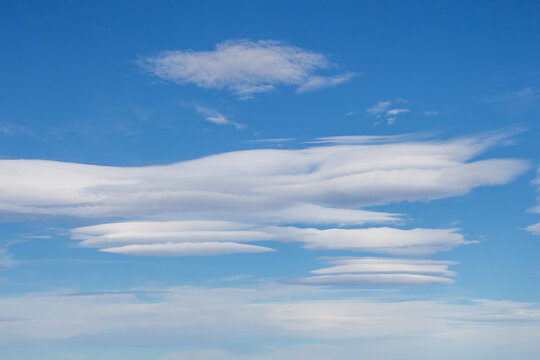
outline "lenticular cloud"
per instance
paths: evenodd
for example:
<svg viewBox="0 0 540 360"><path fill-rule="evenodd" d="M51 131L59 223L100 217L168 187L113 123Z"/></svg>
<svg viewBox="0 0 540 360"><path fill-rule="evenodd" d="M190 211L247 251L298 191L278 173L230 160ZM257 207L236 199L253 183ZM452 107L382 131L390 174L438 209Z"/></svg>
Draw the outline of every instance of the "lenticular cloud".
<svg viewBox="0 0 540 360"><path fill-rule="evenodd" d="M359 208L396 202L432 200L466 194L477 186L500 185L512 180L527 168L527 163L516 159L473 159L497 143L497 139L477 137L444 141L397 141L385 143L316 146L298 150L264 149L229 152L163 166L131 167L115 167L40 160L0 160L0 212L13 214L60 215L87 217L118 217L175 215L177 219L250 221L262 218L283 222L290 215L293 222L317 223L334 222L353 223L389 221L396 218L395 214L377 213ZM290 209L302 208L306 210L292 215Z"/></svg>
<svg viewBox="0 0 540 360"><path fill-rule="evenodd" d="M417 285L448 284L454 281L448 277L455 275L455 272L448 270L447 267L456 263L448 261L423 260L407 259L385 258L327 258L326 262L334 266L311 271L317 275L300 279L291 280L288 282L307 285Z"/></svg>
<svg viewBox="0 0 540 360"><path fill-rule="evenodd" d="M272 251L266 245L247 244L262 241L297 242L310 250L340 250L414 256L448 250L455 246L468 243L456 229L399 229L388 226L402 221L402 215L365 209L370 206L406 201L427 201L465 194L478 186L500 185L512 180L527 168L527 164L517 159L474 159L501 140L502 136L480 136L442 141L408 139L404 137L380 138L374 142L346 142L321 140L322 145L295 150L271 149L249 150L225 153L163 166L133 167L115 167L37 160L0 160L0 213L11 217L70 216L89 218L121 217L128 221L76 229L71 233L81 246L94 247L104 251L135 255L206 255Z"/></svg>
<svg viewBox="0 0 540 360"><path fill-rule="evenodd" d="M271 251L267 248L251 247L239 243L269 241L292 242L302 242L305 248L319 250L343 250L403 255L424 255L451 249L452 247L468 243L456 229L413 229L407 230L384 227L345 229L323 229L255 224L244 224L229 222L205 221L148 221L142 222L110 223L79 228L72 230L72 238L80 241L80 246L98 248L103 251L136 255L167 255L167 250L169 255L212 255L230 252L256 252ZM211 243L215 249L207 247Z"/></svg>

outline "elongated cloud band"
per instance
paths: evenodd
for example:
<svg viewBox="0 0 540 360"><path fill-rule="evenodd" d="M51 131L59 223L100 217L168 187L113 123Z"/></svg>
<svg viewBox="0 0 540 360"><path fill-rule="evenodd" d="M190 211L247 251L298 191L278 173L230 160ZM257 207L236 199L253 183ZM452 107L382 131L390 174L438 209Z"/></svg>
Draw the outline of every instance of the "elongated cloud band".
<svg viewBox="0 0 540 360"><path fill-rule="evenodd" d="M245 244L241 244L233 242L216 242L206 241L204 242L162 243L156 244L134 244L117 247L113 247L102 249L102 251L112 253L117 253L129 255L162 256L185 256L218 255L238 253L256 253L274 251L273 249L265 247Z"/></svg>
<svg viewBox="0 0 540 360"><path fill-rule="evenodd" d="M455 229L417 229L405 230L385 227L352 229L329 229L301 228L290 226L263 226L211 221L176 221L174 222L134 222L105 224L80 228L72 230L72 237L80 242L81 246L101 248L103 251L130 254L143 254L145 251L152 255L163 254L168 249L171 255L191 255L200 249L200 255L204 254L205 249L212 255L213 248L219 246L218 253L234 242L275 241L290 242L296 241L304 243L308 249L344 250L396 254L423 255L450 249L455 246L468 243ZM239 251L244 247L245 252L257 252L264 249L237 244Z"/></svg>
<svg viewBox="0 0 540 360"><path fill-rule="evenodd" d="M472 137L445 141L402 141L386 143L319 146L296 150L265 149L230 152L164 166L132 167L113 167L40 160L0 160L0 211L10 213L60 215L88 217L116 217L173 215L184 218L226 220L274 217L280 222L287 216L283 213L297 206L308 206L308 214L297 215L293 222L333 222L344 216L346 224L385 219L390 220L395 215L356 210L357 208L403 201L425 201L466 194L475 187L506 184L527 169L527 162L515 159L490 159L469 161L498 143L498 138Z"/></svg>
<svg viewBox="0 0 540 360"><path fill-rule="evenodd" d="M226 253L272 251L268 247L246 243L258 241L301 242L305 248L316 250L346 250L399 255L426 255L468 243L456 229L398 229L387 226L402 221L401 215L362 209L369 206L404 201L432 200L464 194L479 186L505 184L527 169L527 163L516 159L473 159L504 139L504 134L438 141L428 140L412 140L405 137L378 138L375 142L356 143L349 137L346 144L338 143L295 150L267 149L230 152L164 166L134 167L111 167L37 160L0 160L0 212L11 216L51 216L150 218L146 221L133 221L92 226L73 230L73 238L80 241L80 245L98 248L104 251L136 255L212 255Z"/></svg>
<svg viewBox="0 0 540 360"><path fill-rule="evenodd" d="M299 284L312 285L413 285L446 284L454 282L447 276L452 276L456 273L448 270L447 267L456 263L447 261L423 260L383 258L332 258L325 261L333 266L312 271L316 276L292 280L290 282Z"/></svg>

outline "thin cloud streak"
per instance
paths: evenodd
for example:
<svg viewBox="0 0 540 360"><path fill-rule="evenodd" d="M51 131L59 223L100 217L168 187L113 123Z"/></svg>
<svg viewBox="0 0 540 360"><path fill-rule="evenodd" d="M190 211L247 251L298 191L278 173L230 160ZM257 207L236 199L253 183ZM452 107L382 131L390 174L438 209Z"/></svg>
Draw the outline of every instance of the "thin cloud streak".
<svg viewBox="0 0 540 360"><path fill-rule="evenodd" d="M15 263L11 256L7 251L5 248L0 248L0 271L3 270L9 269L9 268L13 267L14 263Z"/></svg>
<svg viewBox="0 0 540 360"><path fill-rule="evenodd" d="M356 75L353 73L344 74L330 77L313 76L306 81L305 83L298 87L297 92L302 93L313 91L323 88L328 87L335 86L348 81Z"/></svg>
<svg viewBox="0 0 540 360"><path fill-rule="evenodd" d="M230 242L212 242L208 241L195 243L191 242L175 243L143 244L137 244L101 249L104 252L131 255L158 256L204 256L229 254L250 253L272 252L276 250L266 247Z"/></svg>
<svg viewBox="0 0 540 360"><path fill-rule="evenodd" d="M200 114L205 116L206 121L219 125L232 125L238 129L242 129L246 127L245 125L228 120L224 115L213 109L208 108L200 106L196 106L196 111Z"/></svg>
<svg viewBox="0 0 540 360"><path fill-rule="evenodd" d="M371 107L365 110L369 116L374 117L378 119L384 118L390 126L396 121L396 117L400 114L409 112L411 110L407 108L392 108L392 101L380 101ZM395 102L396 104L407 103L407 101L402 99L397 99ZM380 124L377 121L376 124Z"/></svg>
<svg viewBox="0 0 540 360"><path fill-rule="evenodd" d="M537 105L540 98L540 91L534 87L528 87L523 89L515 91L510 91L501 93L482 99L481 102L486 103L500 104L510 110L521 110Z"/></svg>
<svg viewBox="0 0 540 360"><path fill-rule="evenodd" d="M292 280L288 282L295 284L311 285L348 286L405 286L424 285L447 284L453 283L453 279L437 276L413 274L340 274L338 275L324 275Z"/></svg>

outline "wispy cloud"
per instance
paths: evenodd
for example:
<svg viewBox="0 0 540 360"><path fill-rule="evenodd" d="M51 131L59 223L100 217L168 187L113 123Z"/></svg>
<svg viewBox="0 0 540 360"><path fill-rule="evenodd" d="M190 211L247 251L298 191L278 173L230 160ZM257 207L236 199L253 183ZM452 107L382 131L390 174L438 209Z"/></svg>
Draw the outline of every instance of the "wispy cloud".
<svg viewBox="0 0 540 360"><path fill-rule="evenodd" d="M339 136L321 137L305 142L309 144L339 144L343 145L345 144L358 145L365 144L363 145L372 144L385 144L403 142L424 141L433 137L434 134L429 132L419 132L417 133L412 133L397 135L361 135Z"/></svg>
<svg viewBox="0 0 540 360"><path fill-rule="evenodd" d="M245 141L248 143L254 143L265 144L278 143L290 142L296 140L295 138L270 138L266 139L257 139Z"/></svg>
<svg viewBox="0 0 540 360"><path fill-rule="evenodd" d="M215 124L222 125L232 125L238 129L241 129L247 127L243 124L240 124L229 120L222 114L215 110L210 108L200 106L196 106L196 111L201 114L205 116L206 121L211 122Z"/></svg>
<svg viewBox="0 0 540 360"><path fill-rule="evenodd" d="M489 103L498 103L504 105L506 108L514 110L520 110L534 105L539 103L540 97L540 91L534 87L528 87L523 89L514 91L510 91L501 93L487 97L481 100L482 102Z"/></svg>
<svg viewBox="0 0 540 360"><path fill-rule="evenodd" d="M391 105L391 101L381 101L366 110L367 113L372 116L381 116L381 114L385 113Z"/></svg>
<svg viewBox="0 0 540 360"><path fill-rule="evenodd" d="M14 264L14 262L10 255L5 248L0 248L0 270L11 268Z"/></svg>
<svg viewBox="0 0 540 360"><path fill-rule="evenodd" d="M531 225L526 228L527 231L531 232L531 233L536 235L540 235L540 223L536 223L536 224Z"/></svg>
<svg viewBox="0 0 540 360"><path fill-rule="evenodd" d="M253 278L253 276L252 275L244 274L238 274L240 275L236 275L227 277L221 279L221 281L228 282L235 282Z"/></svg>
<svg viewBox="0 0 540 360"><path fill-rule="evenodd" d="M171 292L168 290L153 290L135 289L130 290L118 290L100 291L78 292L69 292L64 294L60 294L59 296L74 297L95 296L93 297L106 296L110 296L133 295L157 295L168 294Z"/></svg>
<svg viewBox="0 0 540 360"><path fill-rule="evenodd" d="M537 172L537 176L533 183L535 185L539 188L537 188L538 195L537 200L538 204L531 210L536 213L540 213L540 167L538 167ZM540 235L540 222L535 224L534 224L527 227L526 230L536 235Z"/></svg>
<svg viewBox="0 0 540 360"><path fill-rule="evenodd" d="M272 91L278 85L296 85L298 92L312 91L324 87L333 86L346 81L353 77L352 73L340 74L327 77L314 74L317 70L330 68L331 63L324 55L299 48L285 45L277 41L259 41L239 40L237 41L227 41L216 45L215 50L209 51L166 51L152 57L142 57L136 62L145 70L163 79L183 84L191 83L203 88L228 89L243 99L249 99L257 93Z"/></svg>
<svg viewBox="0 0 540 360"><path fill-rule="evenodd" d="M392 109L387 111L387 116L395 116L401 113L405 113L411 111L408 109Z"/></svg>
<svg viewBox="0 0 540 360"><path fill-rule="evenodd" d="M381 101L366 110L367 114L378 119L384 118L387 122L390 125L394 123L396 119L397 115L411 111L407 108L396 108L392 107L392 101ZM402 99L398 99L394 102L398 103L405 103L406 101Z"/></svg>
<svg viewBox="0 0 540 360"><path fill-rule="evenodd" d="M35 136L34 131L32 131L29 127L18 124L9 122L0 122L0 134L7 135L5 136L26 135L30 135Z"/></svg>
<svg viewBox="0 0 540 360"><path fill-rule="evenodd" d="M351 73L346 73L348 74L343 74L335 76L326 77L318 76L313 76L309 78L306 82L298 87L297 90L298 93L302 93L306 92L313 91L323 88L337 85L345 82L351 79L355 74Z"/></svg>

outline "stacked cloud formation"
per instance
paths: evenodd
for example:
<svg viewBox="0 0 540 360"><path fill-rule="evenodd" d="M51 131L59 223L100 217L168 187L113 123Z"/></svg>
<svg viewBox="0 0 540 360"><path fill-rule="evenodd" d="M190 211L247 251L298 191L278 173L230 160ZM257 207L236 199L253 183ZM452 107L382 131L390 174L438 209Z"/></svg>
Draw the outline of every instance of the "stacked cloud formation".
<svg viewBox="0 0 540 360"><path fill-rule="evenodd" d="M134 167L112 167L37 160L0 160L0 213L29 216L58 215L92 218L121 217L128 221L95 225L72 230L72 236L81 246L97 248L106 252L135 255L169 256L272 252L269 241L300 242L307 249L344 250L405 256L423 256L468 243L457 229L398 228L389 226L403 221L401 215L364 209L370 206L406 201L425 201L465 194L475 187L507 183L524 171L528 164L516 159L473 159L503 140L505 136L500 134L437 141L405 137L357 138L352 137L317 139L319 145L297 150L264 149L230 152L164 166ZM430 278L414 272L392 275L367 273L332 276L337 282L354 283L379 279L384 283L402 280L407 283L428 280L440 282L442 278ZM302 280L306 283L329 282L329 276ZM403 259L400 264L410 266L416 264Z"/></svg>

